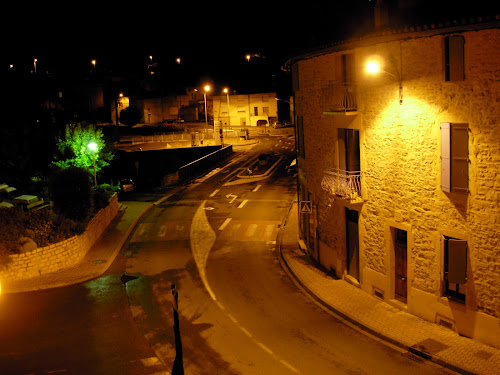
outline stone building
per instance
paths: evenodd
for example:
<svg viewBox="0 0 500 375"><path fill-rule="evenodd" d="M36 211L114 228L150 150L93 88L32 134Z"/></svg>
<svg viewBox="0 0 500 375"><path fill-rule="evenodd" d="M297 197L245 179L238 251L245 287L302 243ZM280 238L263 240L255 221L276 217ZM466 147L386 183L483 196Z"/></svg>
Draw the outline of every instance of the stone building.
<svg viewBox="0 0 500 375"><path fill-rule="evenodd" d="M284 66L292 72L297 133L299 207L312 207L312 212L300 213L301 244L318 263L339 277L397 308L491 345L500 347L500 41L499 16L490 18L460 20L456 22L399 29L389 28L302 54L288 60Z"/></svg>
<svg viewBox="0 0 500 375"><path fill-rule="evenodd" d="M234 126L238 127L251 126L270 126L278 120L277 100L275 92L265 92L267 93L243 94L234 94L215 96L210 97L213 104L213 117L216 122L220 122L224 128Z"/></svg>

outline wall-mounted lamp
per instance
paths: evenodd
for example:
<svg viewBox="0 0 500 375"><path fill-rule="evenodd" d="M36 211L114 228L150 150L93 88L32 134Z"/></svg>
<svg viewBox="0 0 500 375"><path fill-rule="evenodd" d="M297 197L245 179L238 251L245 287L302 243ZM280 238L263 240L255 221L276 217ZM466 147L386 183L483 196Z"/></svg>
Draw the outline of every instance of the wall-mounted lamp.
<svg viewBox="0 0 500 375"><path fill-rule="evenodd" d="M399 100L400 106L403 102L403 94L402 79L401 74L395 75L385 70L381 69L381 63L375 60L369 60L366 64L366 69L367 73L372 74L385 73L393 77L398 81L399 87Z"/></svg>

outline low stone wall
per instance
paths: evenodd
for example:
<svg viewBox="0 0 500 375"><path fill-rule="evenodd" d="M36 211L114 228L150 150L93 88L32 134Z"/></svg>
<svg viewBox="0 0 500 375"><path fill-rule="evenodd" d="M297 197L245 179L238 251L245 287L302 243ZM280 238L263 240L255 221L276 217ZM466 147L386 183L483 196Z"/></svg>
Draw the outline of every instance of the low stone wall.
<svg viewBox="0 0 500 375"><path fill-rule="evenodd" d="M69 267L77 264L100 237L105 230L118 213L118 199L116 193L110 200L109 205L97 213L89 223L84 233L54 244L47 246L38 248L30 252L19 254L10 255L11 261L6 270L0 272L0 279L5 279L14 280L30 278L57 271L63 268Z"/></svg>

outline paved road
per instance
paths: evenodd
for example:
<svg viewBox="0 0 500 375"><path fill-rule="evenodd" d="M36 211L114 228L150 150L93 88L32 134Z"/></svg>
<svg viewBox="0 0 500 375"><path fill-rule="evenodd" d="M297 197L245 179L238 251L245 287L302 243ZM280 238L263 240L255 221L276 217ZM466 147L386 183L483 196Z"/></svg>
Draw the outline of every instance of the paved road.
<svg viewBox="0 0 500 375"><path fill-rule="evenodd" d="M293 139L267 138L245 152L236 154L232 160L165 200L146 214L132 233L118 257L105 275L93 281L59 289L2 296L0 323L0 369L0 374L154 374L171 372L175 354L171 284L176 283L179 293L179 309L185 374L397 374L443 374L444 370L415 358L408 357L342 324L303 295L283 271L274 250L274 242L279 225L295 195L295 179L283 171L292 156ZM270 148L287 156L280 168L270 177L250 181L236 178L259 153ZM123 286L119 276L125 271L133 277Z"/></svg>
<svg viewBox="0 0 500 375"><path fill-rule="evenodd" d="M175 356L172 324L173 318L169 285L176 284L179 292L179 304L184 370L190 374L391 374L442 374L448 372L413 356L406 355L346 326L301 293L282 269L275 252L275 241L278 228L296 194L294 178L282 170L291 157L290 148L294 145L281 138L274 147L287 157L277 172L269 178L245 183L234 179L252 157L243 158L229 167L215 170L183 193L173 197L152 212L137 228L129 243L131 251L127 269L131 273L139 273L142 277L135 281L138 290L130 293L136 306L136 319L162 361L172 363ZM141 295L140 279L146 279L155 297L155 305L148 305ZM270 145L261 144L252 150L257 154Z"/></svg>

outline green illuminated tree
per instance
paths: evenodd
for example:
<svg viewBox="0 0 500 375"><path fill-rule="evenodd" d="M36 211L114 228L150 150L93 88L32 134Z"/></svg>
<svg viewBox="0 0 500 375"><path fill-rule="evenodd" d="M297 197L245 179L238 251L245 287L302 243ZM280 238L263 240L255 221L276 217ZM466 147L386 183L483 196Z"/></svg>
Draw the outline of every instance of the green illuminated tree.
<svg viewBox="0 0 500 375"><path fill-rule="evenodd" d="M112 152L108 150L101 130L92 125L78 124L71 124L66 126L64 137L59 138L57 142L57 147L59 152L56 156L52 164L62 169L68 168L71 166L82 168L86 170L93 176L94 170L93 158L95 155L95 167L97 173L107 166L114 156ZM94 143L98 146L94 152L87 146L91 143Z"/></svg>

